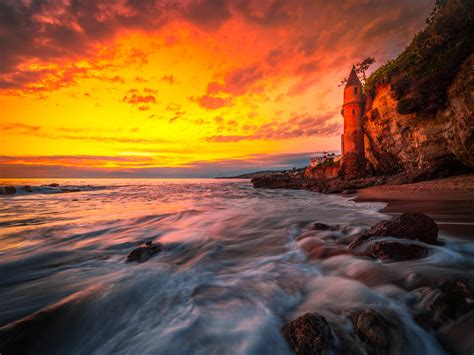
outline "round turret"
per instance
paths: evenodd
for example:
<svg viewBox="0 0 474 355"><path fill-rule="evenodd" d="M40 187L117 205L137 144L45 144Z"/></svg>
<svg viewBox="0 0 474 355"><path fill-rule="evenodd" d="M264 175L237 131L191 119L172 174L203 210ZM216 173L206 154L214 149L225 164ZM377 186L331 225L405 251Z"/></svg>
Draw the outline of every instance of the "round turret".
<svg viewBox="0 0 474 355"><path fill-rule="evenodd" d="M361 174L361 170L364 162L364 141L362 121L364 106L364 97L362 91L362 85L355 71L354 65L347 81L344 91L344 100L342 113L344 118L344 133L342 136L342 143L343 165L346 176L357 176Z"/></svg>

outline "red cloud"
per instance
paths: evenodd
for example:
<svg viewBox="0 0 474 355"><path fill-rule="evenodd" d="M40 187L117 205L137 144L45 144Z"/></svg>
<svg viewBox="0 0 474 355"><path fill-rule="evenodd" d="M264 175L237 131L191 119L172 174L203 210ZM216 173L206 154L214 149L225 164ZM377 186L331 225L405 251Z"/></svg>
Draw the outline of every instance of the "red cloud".
<svg viewBox="0 0 474 355"><path fill-rule="evenodd" d="M196 99L192 98L191 97L192 100L197 101L200 106L207 109L216 109L221 108L227 106L231 104L231 99L229 98L224 98L216 97L208 95L204 95Z"/></svg>
<svg viewBox="0 0 474 355"><path fill-rule="evenodd" d="M92 1L65 1L46 0L42 1L2 1L0 7L1 27L0 36L0 47L2 51L0 58L0 89L24 89L39 83L49 74L60 76L62 74L32 71L24 64L37 63L65 63L66 67L78 59L93 58L97 53L97 45L104 45L123 31L136 30L151 32L177 20L205 30L212 36L215 29L226 25L227 20L238 20L245 30L255 31L255 36L274 34L270 41L278 42L278 47L258 64L232 71L223 77L223 81L210 85L208 96L220 92L235 95L241 95L251 89L254 84L275 69L290 75L295 74L295 69L286 70L284 66L287 61L300 60L303 64L315 55L337 57L345 53L347 58L375 53L395 53L403 47L421 25L432 6L432 0L406 1L385 1L378 3L367 1L342 0L337 2L297 0L292 1L278 0L259 1L251 0L125 1L96 0ZM133 65L146 63L148 54L132 48ZM58 89L52 82L33 87L36 91ZM254 41L242 44L242 51L248 51L252 56ZM73 77L66 77L57 84L68 85L74 84ZM165 32L165 45L171 45L173 36ZM228 40L240 40L240 31ZM122 82L122 78L107 78L112 81ZM349 59L342 65L349 65ZM318 70L322 73L327 67Z"/></svg>
<svg viewBox="0 0 474 355"><path fill-rule="evenodd" d="M320 116L299 115L283 122L273 122L261 125L252 134L246 135L216 136L208 137L207 140L213 142L236 142L246 140L272 140L285 139L314 136L335 136L340 134L341 126L340 122L333 123L329 121L338 113L334 112L330 112Z"/></svg>
<svg viewBox="0 0 474 355"><path fill-rule="evenodd" d="M243 68L239 68L229 72L225 74L224 79L224 83L212 82L208 84L207 93L209 94L224 93L231 94L235 96L239 96L245 94L256 82L264 77L264 72L258 65L254 65Z"/></svg>
<svg viewBox="0 0 474 355"><path fill-rule="evenodd" d="M156 99L155 96L151 95L144 95L134 94L130 96L124 96L123 100L122 101L132 105L146 103L156 103Z"/></svg>
<svg viewBox="0 0 474 355"><path fill-rule="evenodd" d="M176 83L176 80L174 76L172 75L166 75L161 77L160 81L166 82L170 84L172 84Z"/></svg>

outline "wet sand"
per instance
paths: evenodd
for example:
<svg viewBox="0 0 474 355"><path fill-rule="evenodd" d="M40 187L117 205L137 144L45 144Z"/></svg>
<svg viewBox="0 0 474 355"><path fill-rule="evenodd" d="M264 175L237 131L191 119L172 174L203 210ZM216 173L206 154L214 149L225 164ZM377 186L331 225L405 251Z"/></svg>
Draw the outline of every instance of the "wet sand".
<svg viewBox="0 0 474 355"><path fill-rule="evenodd" d="M450 236L470 239L474 239L474 174L469 174L448 178L403 185L389 185L377 186L359 190L354 200L357 202L387 202L387 206L381 211L393 215L405 212L419 212L427 214L436 221L442 233Z"/></svg>

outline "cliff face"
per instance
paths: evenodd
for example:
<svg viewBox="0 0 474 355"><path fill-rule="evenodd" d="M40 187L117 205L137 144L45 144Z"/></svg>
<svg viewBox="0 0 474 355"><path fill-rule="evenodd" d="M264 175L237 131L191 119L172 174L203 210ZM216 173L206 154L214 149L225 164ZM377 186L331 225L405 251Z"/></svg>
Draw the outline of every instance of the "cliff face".
<svg viewBox="0 0 474 355"><path fill-rule="evenodd" d="M337 177L339 173L339 164L333 164L335 165L331 165L312 167L307 167L305 170L304 174L304 178L309 179L333 179Z"/></svg>
<svg viewBox="0 0 474 355"><path fill-rule="evenodd" d="M471 55L460 68L448 90L447 103L437 112L430 116L420 115L416 113L399 114L400 100L397 100L390 83L376 85L374 95L366 102L366 114L364 118L365 144L365 151L367 159L372 165L375 171L380 174L390 174L403 171L422 173L432 173L458 165L474 168L474 55Z"/></svg>

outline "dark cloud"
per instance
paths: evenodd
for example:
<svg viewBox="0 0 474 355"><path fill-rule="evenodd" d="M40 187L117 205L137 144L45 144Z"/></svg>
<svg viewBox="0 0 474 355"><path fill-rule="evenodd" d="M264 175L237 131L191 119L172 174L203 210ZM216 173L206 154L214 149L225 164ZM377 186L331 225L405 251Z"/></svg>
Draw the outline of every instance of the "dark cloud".
<svg viewBox="0 0 474 355"><path fill-rule="evenodd" d="M419 29L433 5L433 0L421 0L414 2L410 0L381 0L375 1L335 0L330 2L321 0L188 0L172 1L138 0L115 1L105 0L33 0L29 1L0 0L0 89L24 89L53 75L53 79L44 86L35 86L33 91L50 90L75 83L74 78L79 75L86 77L87 73L76 68L69 69L68 73L53 73L48 69L33 70L21 64L34 62L71 63L75 60L96 55L96 45L109 41L121 30L136 30L149 31L158 29L170 21L179 19L209 31L217 29L230 19L239 18L250 24L274 31L287 30L287 38L268 54L267 63L270 67L288 59L297 52L309 57L325 50L333 50L336 56L342 56L336 52L344 49L347 58L370 55L380 47L380 37L388 41L383 46L386 53L393 53L393 47L407 42L415 30ZM221 91L238 95L244 92L255 82L272 72L256 66L240 69L224 78L224 83L217 83ZM130 57L138 63L146 63L148 54L133 48ZM120 82L121 78L96 78Z"/></svg>
<svg viewBox="0 0 474 355"><path fill-rule="evenodd" d="M233 2L235 8L247 21L266 26L277 26L287 24L298 19L300 14L297 12L301 9L302 1L275 0L271 1L247 0L237 0Z"/></svg>
<svg viewBox="0 0 474 355"><path fill-rule="evenodd" d="M196 0L194 1L190 1L188 5L184 9L184 17L191 21L191 22L201 26L207 29L212 29L218 27L231 16L230 9L230 1L226 0Z"/></svg>

